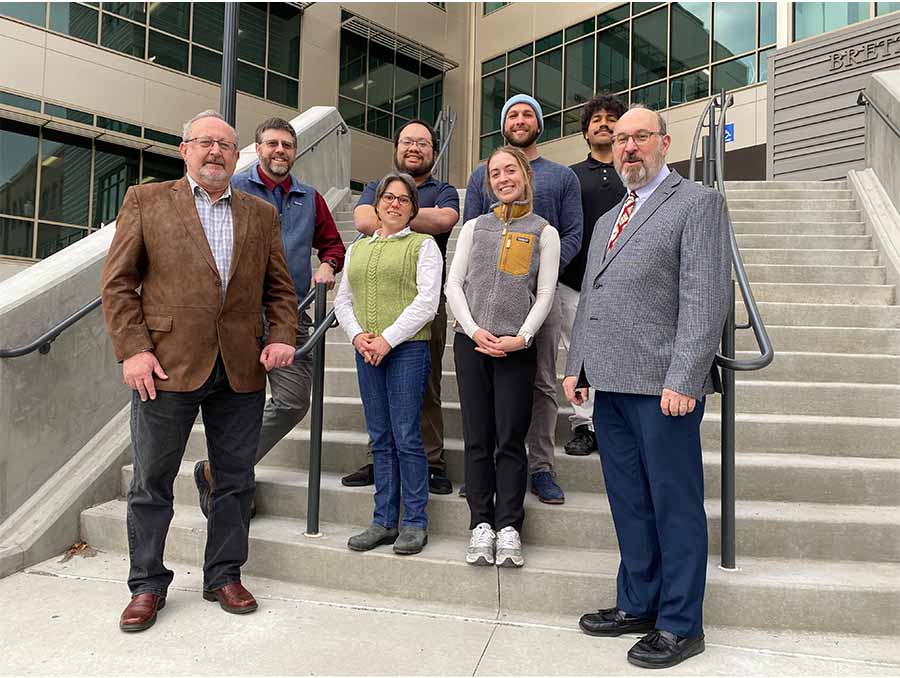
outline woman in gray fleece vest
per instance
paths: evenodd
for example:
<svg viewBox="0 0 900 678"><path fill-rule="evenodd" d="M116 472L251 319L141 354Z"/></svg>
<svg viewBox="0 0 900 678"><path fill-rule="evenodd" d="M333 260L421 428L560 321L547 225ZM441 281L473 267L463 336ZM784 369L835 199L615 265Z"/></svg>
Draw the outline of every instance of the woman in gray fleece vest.
<svg viewBox="0 0 900 678"><path fill-rule="evenodd" d="M529 161L517 147L505 146L494 151L487 160L486 189L498 199L491 211L463 224L446 284L446 299L455 319L454 353L463 422L465 453L464 471L472 534L465 558L469 564L520 567L524 564L520 534L523 522L527 475L525 440L530 424L536 357L531 343L552 306L558 273L560 244L557 230L532 212L532 173Z"/></svg>

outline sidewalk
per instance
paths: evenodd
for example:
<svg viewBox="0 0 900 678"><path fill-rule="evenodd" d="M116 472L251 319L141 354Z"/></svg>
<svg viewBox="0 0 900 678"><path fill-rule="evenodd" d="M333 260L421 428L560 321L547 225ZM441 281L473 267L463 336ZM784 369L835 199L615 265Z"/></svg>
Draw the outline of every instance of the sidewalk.
<svg viewBox="0 0 900 678"><path fill-rule="evenodd" d="M259 612L245 616L230 615L200 597L201 574L196 567L170 564L177 576L154 628L139 634L124 634L117 629L118 616L127 601L127 556L99 552L92 556L78 555L63 563L59 557L0 580L0 599L7 614L0 616L0 674L81 675L161 674L228 675L335 675L649 675L625 662L625 654L636 638L596 639L578 632L576 619L527 620L508 617L498 620L483 610L465 610L312 588L249 577L243 581L261 602ZM896 638L861 638L709 628L705 653L669 671L665 675L798 676L900 675L900 648ZM823 614L840 614L840 610L823 610Z"/></svg>

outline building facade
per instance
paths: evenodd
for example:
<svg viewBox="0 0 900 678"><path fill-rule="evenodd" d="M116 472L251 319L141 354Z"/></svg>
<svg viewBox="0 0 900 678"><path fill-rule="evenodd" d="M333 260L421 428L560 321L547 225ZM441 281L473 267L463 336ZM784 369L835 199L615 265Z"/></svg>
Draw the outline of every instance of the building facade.
<svg viewBox="0 0 900 678"><path fill-rule="evenodd" d="M237 77L237 127L242 143L249 143L258 122L275 114L289 119L313 105L337 106L352 130L352 175L355 187L382 174L390 168L393 130L416 116L433 122L441 109L450 106L459 116L450 150L452 183L463 186L471 169L501 141L499 113L507 96L524 91L541 102L546 120L540 153L567 165L581 160L587 152L580 130L580 107L596 91L609 91L664 112L673 141L669 159L677 166L686 164L696 119L708 96L724 87L734 94L728 168L734 178L765 178L768 137L768 68L775 51L849 25L859 25L861 34L878 18L900 10L900 3L865 2L515 3L241 3ZM25 264L50 255L113 219L128 185L182 176L177 148L183 123L199 110L218 107L222 62L223 3L0 2L0 167L0 258Z"/></svg>

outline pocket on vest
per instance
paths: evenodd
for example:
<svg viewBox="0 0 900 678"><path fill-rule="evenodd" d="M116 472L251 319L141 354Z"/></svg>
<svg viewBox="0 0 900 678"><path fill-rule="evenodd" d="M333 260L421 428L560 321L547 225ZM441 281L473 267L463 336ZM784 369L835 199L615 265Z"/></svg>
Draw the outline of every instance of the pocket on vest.
<svg viewBox="0 0 900 678"><path fill-rule="evenodd" d="M505 238L501 251L498 267L500 271L515 276L520 276L528 274L530 268L534 244L536 239L534 235L526 233L509 232Z"/></svg>

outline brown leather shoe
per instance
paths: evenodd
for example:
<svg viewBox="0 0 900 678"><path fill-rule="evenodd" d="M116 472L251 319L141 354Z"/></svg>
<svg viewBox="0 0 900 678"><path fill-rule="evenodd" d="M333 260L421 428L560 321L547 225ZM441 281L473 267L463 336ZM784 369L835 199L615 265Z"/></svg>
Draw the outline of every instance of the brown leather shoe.
<svg viewBox="0 0 900 678"><path fill-rule="evenodd" d="M158 611L165 606L165 598L152 593L144 593L133 596L121 615L119 625L121 630L125 632L138 632L148 629L155 623Z"/></svg>
<svg viewBox="0 0 900 678"><path fill-rule="evenodd" d="M257 602L251 593L245 589L240 582L234 582L213 591L203 590L203 598L208 601L218 601L223 610L230 613L237 614L245 614L255 611L258 607Z"/></svg>

